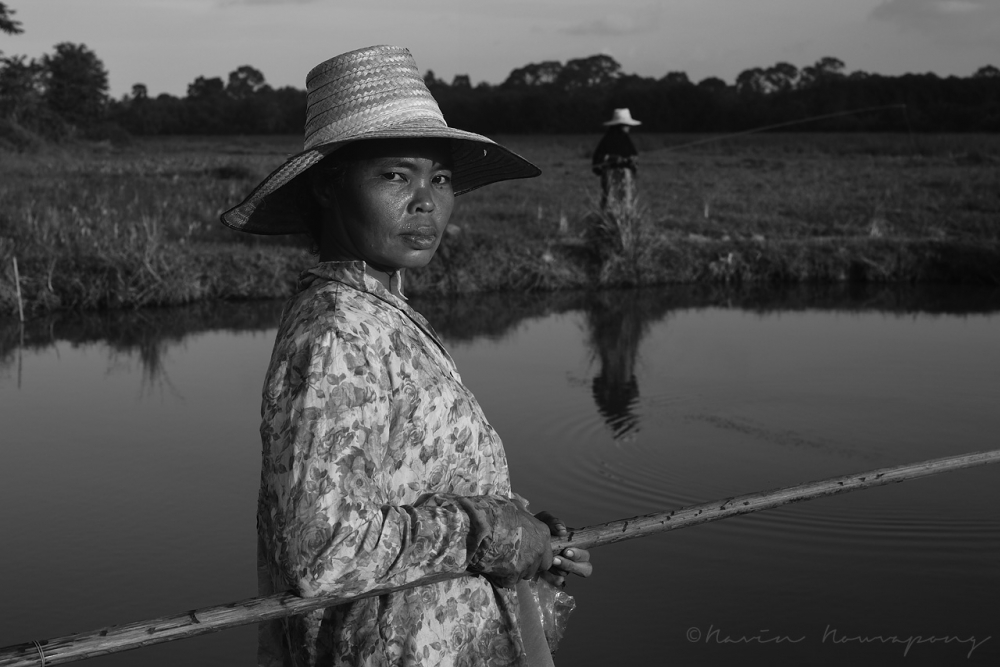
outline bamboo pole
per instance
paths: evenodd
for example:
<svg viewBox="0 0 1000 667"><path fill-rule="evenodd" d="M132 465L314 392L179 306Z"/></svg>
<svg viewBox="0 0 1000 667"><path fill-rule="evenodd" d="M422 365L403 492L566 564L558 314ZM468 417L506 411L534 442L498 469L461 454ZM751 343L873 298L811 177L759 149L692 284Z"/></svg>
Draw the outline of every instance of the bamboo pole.
<svg viewBox="0 0 1000 667"><path fill-rule="evenodd" d="M561 550L573 546L586 549L644 536L768 509L792 503L924 477L944 472L993 463L1000 461L1000 450L992 450L930 460L896 467L886 468L787 487L775 490L752 493L672 511L664 511L576 530L564 539L553 539L553 549Z"/></svg>
<svg viewBox="0 0 1000 667"><path fill-rule="evenodd" d="M175 615L46 640L36 641L0 648L0 667L46 667L214 632L243 625L279 618L423 585L466 576L465 572L434 575L405 585L378 589L356 596L328 595L305 599L290 593L255 598L223 605L198 609ZM616 521L580 529L561 539L553 538L552 547L555 552L570 547L591 548L768 509L786 504L924 477L944 472L993 463L1000 461L1000 449L936 459L913 464L881 469L766 491L737 496L718 501Z"/></svg>

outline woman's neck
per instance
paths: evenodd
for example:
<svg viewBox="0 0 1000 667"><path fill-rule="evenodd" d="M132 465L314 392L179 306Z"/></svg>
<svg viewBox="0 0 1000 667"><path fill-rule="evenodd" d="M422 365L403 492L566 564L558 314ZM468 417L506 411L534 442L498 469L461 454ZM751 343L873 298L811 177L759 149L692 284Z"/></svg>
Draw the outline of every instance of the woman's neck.
<svg viewBox="0 0 1000 667"><path fill-rule="evenodd" d="M366 273L376 279L388 290L396 296L401 296L398 289L393 284L393 276L401 271L389 272L378 269L367 263L365 263Z"/></svg>
<svg viewBox="0 0 1000 667"><path fill-rule="evenodd" d="M385 270L377 268L368 262L333 251L327 252L320 252L319 260L322 262L335 261L362 261L365 265L365 272L370 276L377 280L392 294L405 300L405 297L402 292L402 276L403 269L389 270ZM398 276L397 280L393 282L393 276Z"/></svg>

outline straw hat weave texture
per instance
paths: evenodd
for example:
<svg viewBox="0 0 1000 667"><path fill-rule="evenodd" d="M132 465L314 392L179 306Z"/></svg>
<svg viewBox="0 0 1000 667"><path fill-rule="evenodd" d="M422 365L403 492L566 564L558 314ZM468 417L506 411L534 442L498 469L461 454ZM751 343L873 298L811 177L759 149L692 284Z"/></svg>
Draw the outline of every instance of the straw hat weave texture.
<svg viewBox="0 0 1000 667"><path fill-rule="evenodd" d="M235 229L258 234L275 234L305 232L306 228L296 199L307 195L302 191L300 175L331 153L352 141L391 138L434 138L451 139L453 186L456 195L501 180L537 176L541 171L529 162L484 136L448 127L437 103L426 86L409 51L396 46L373 46L337 56L313 68L306 77L307 99L304 151L290 158L270 175L240 204L222 215L223 223Z"/></svg>

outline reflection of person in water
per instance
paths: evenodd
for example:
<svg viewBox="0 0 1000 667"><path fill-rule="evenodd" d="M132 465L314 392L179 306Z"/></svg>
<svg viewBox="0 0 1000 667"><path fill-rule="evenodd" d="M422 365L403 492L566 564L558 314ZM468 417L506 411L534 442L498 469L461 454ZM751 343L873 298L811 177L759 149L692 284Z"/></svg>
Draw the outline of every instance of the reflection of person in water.
<svg viewBox="0 0 1000 667"><path fill-rule="evenodd" d="M635 368L639 344L646 326L634 294L597 294L588 308L587 316L591 337L591 344L600 362L600 371L592 381L592 392L599 411L613 431L615 438L620 438L637 429L638 419L633 410L638 400L639 391L635 373Z"/></svg>
<svg viewBox="0 0 1000 667"><path fill-rule="evenodd" d="M638 431L639 420L635 412L639 396L636 368L639 346L650 324L660 319L670 306L666 300L635 290L620 292L606 292L594 294L589 302L586 313L592 349L600 362L600 369L592 383L592 392L599 411L613 431L616 440Z"/></svg>
<svg viewBox="0 0 1000 667"><path fill-rule="evenodd" d="M592 155L592 171L601 178L602 193L601 204L602 211L632 210L634 197L637 151L628 134L630 127L640 125L641 122L633 119L628 108L614 109L612 119L603 123L608 128Z"/></svg>

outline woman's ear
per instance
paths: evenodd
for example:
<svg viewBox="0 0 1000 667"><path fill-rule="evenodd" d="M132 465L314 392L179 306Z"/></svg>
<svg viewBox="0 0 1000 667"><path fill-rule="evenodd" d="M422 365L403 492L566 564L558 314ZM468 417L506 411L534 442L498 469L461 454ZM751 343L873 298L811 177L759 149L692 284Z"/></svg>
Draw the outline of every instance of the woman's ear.
<svg viewBox="0 0 1000 667"><path fill-rule="evenodd" d="M336 162L330 163L327 157L325 162L312 168L308 181L309 192L316 203L324 210L335 210L337 206L337 190L343 186L346 176L347 169L346 165Z"/></svg>
<svg viewBox="0 0 1000 667"><path fill-rule="evenodd" d="M317 178L312 178L309 183L310 191L316 202L324 209L328 209L334 206L336 202L336 195L334 186L329 180Z"/></svg>

